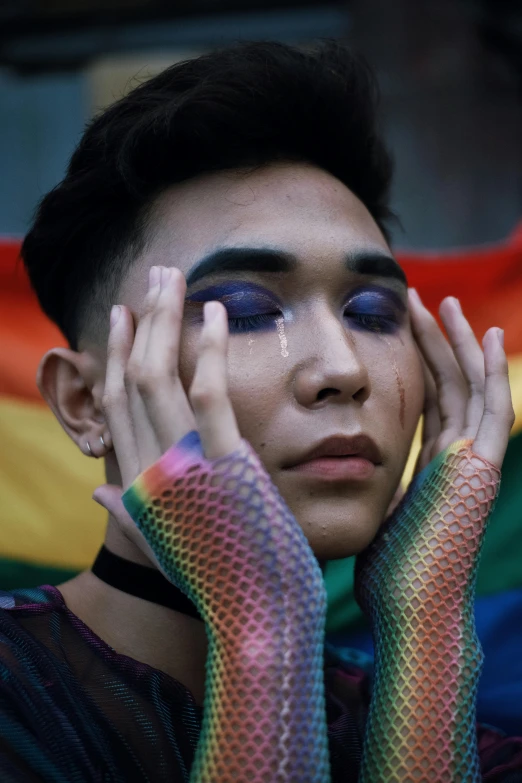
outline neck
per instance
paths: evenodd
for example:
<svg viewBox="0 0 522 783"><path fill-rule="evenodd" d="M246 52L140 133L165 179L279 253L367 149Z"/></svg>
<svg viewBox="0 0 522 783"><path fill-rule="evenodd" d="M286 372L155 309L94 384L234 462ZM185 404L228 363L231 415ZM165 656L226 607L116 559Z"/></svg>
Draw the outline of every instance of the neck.
<svg viewBox="0 0 522 783"><path fill-rule="evenodd" d="M68 608L105 642L116 651L162 671L180 682L191 691L197 704L203 704L207 642L205 627L202 621L169 608L122 591L101 580L89 570L58 586ZM129 540L122 536L115 522L110 517L104 544L114 553L128 560L151 567L151 562Z"/></svg>

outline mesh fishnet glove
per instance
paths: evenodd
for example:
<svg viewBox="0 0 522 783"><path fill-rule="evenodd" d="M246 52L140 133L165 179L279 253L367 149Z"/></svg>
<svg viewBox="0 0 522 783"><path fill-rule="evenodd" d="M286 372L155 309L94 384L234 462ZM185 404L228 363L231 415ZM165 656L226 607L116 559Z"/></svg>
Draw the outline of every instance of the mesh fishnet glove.
<svg viewBox="0 0 522 783"><path fill-rule="evenodd" d="M362 609L371 618L375 650L375 678L367 725L359 783L408 783L412 781L442 783L477 782L481 780L476 735L476 695L483 657L474 622L474 597L477 569L488 518L493 508L500 481L500 470L473 452L471 439L453 443L426 467L413 482L400 505L382 527L371 545L357 557L355 572L355 596Z"/></svg>
<svg viewBox="0 0 522 783"><path fill-rule="evenodd" d="M240 448L225 457L206 460L197 431L190 432L136 479L122 497L123 504L152 548L163 574L195 603L206 624L209 641L202 731L190 777L195 783L256 782L326 783L330 780L323 675L323 654L326 596L321 571L305 537L249 443L242 439Z"/></svg>

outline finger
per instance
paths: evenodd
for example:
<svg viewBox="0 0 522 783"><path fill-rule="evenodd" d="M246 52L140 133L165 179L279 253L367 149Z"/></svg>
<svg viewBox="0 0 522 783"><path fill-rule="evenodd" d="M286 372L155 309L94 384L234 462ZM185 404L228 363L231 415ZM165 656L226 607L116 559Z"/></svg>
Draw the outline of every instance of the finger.
<svg viewBox="0 0 522 783"><path fill-rule="evenodd" d="M464 425L468 396L467 387L456 359L450 346L441 331L435 319L423 305L417 292L409 288L409 297L412 327L414 335L434 379L437 388L439 412L442 432L447 433L448 437L455 439L461 435Z"/></svg>
<svg viewBox="0 0 522 783"><path fill-rule="evenodd" d="M440 435L441 431L441 424L438 403L438 395L436 385L430 370L425 360L421 357L423 371L425 390L424 407L423 412L424 418L423 422L422 443L428 445L433 445Z"/></svg>
<svg viewBox="0 0 522 783"><path fill-rule="evenodd" d="M513 424L515 419L509 382L508 363L499 334L503 337L502 329L490 328L483 338L485 374L484 411L473 446L474 452L501 468Z"/></svg>
<svg viewBox="0 0 522 783"><path fill-rule="evenodd" d="M396 491L386 511L384 519L387 519L395 510L404 497L405 492L400 484Z"/></svg>
<svg viewBox="0 0 522 783"><path fill-rule="evenodd" d="M179 354L186 284L184 276L179 269L163 267L160 291L151 317L147 343L144 355L141 361L141 372L139 390L150 420L161 448L162 453L196 427L195 418L179 376Z"/></svg>
<svg viewBox="0 0 522 783"><path fill-rule="evenodd" d="M204 453L209 460L229 454L240 446L241 437L227 389L227 367L226 360L228 340L228 330L227 311L221 302L206 302L204 308L204 325L200 337L199 356L193 380L189 392L189 399L195 413L196 423L200 436Z"/></svg>
<svg viewBox="0 0 522 783"><path fill-rule="evenodd" d="M468 321L463 314L459 301L452 297L448 297L441 302L440 313L454 353L468 387L468 400L463 433L464 438L475 438L484 411L484 390L485 378L483 353L472 329Z"/></svg>
<svg viewBox="0 0 522 783"><path fill-rule="evenodd" d="M136 330L135 336L125 375L125 381L131 415L133 420L137 443L139 444L139 473L155 462L162 452L156 436L155 430L150 418L142 396L142 385L151 379L147 377L146 357L152 318L160 292L161 283L160 272L161 268L156 266L149 269L149 286Z"/></svg>
<svg viewBox="0 0 522 783"><path fill-rule="evenodd" d="M153 551L144 536L128 513L122 501L122 488L115 485L105 484L97 487L92 495L92 499L109 512L117 524L121 533L139 549L148 556L152 564L159 568L159 564Z"/></svg>
<svg viewBox="0 0 522 783"><path fill-rule="evenodd" d="M436 445L440 436L441 430L441 426L438 405L438 395L434 379L424 359L421 356L421 361L423 373L425 390L421 447L415 466L414 475L419 472L432 460L435 455Z"/></svg>
<svg viewBox="0 0 522 783"><path fill-rule="evenodd" d="M121 304L118 321L110 326L107 351L107 361L104 392L102 399L102 407L107 420L124 487L127 488L139 472L139 459L137 443L134 428L124 381L124 376L134 337L134 326L131 313Z"/></svg>

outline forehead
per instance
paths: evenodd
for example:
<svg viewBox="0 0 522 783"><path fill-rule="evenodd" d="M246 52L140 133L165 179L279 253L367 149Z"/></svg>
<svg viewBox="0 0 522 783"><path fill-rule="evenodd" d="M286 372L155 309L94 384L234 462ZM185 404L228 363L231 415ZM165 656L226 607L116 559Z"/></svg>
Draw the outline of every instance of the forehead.
<svg viewBox="0 0 522 783"><path fill-rule="evenodd" d="M376 223L362 202L335 177L313 166L289 163L273 165L248 173L238 171L220 172L199 177L173 187L161 195L153 209L151 246L146 261L147 267L156 264L179 267L185 274L202 256L222 246L274 246L286 249L304 262L335 260L352 250L390 250Z"/></svg>

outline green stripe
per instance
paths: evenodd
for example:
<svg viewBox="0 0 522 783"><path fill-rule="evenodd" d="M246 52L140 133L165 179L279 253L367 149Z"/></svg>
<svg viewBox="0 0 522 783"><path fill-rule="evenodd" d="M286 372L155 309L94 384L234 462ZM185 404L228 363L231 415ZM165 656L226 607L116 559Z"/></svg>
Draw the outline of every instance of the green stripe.
<svg viewBox="0 0 522 783"><path fill-rule="evenodd" d="M502 471L502 483L495 509L489 521L477 577L477 595L488 595L522 587L522 432L510 439ZM327 632L351 630L367 627L367 623L354 599L353 592L353 576L355 557L327 562L325 570L325 580L328 597Z"/></svg>
<svg viewBox="0 0 522 783"><path fill-rule="evenodd" d="M14 560L0 558L0 589L5 590L11 590L26 587L36 587L44 584L57 585L77 575L79 570L65 569L42 565L37 565Z"/></svg>
<svg viewBox="0 0 522 783"><path fill-rule="evenodd" d="M489 522L477 579L477 595L487 595L522 587L522 561L521 552L522 532L522 432L510 439L503 467L501 488L495 510ZM353 573L355 557L327 562L325 570L325 580L328 597L327 632L355 629L366 626L366 621L355 601L353 594ZM0 558L0 589L8 590L24 587L34 587L43 584L57 585L77 575L79 570L59 568Z"/></svg>

